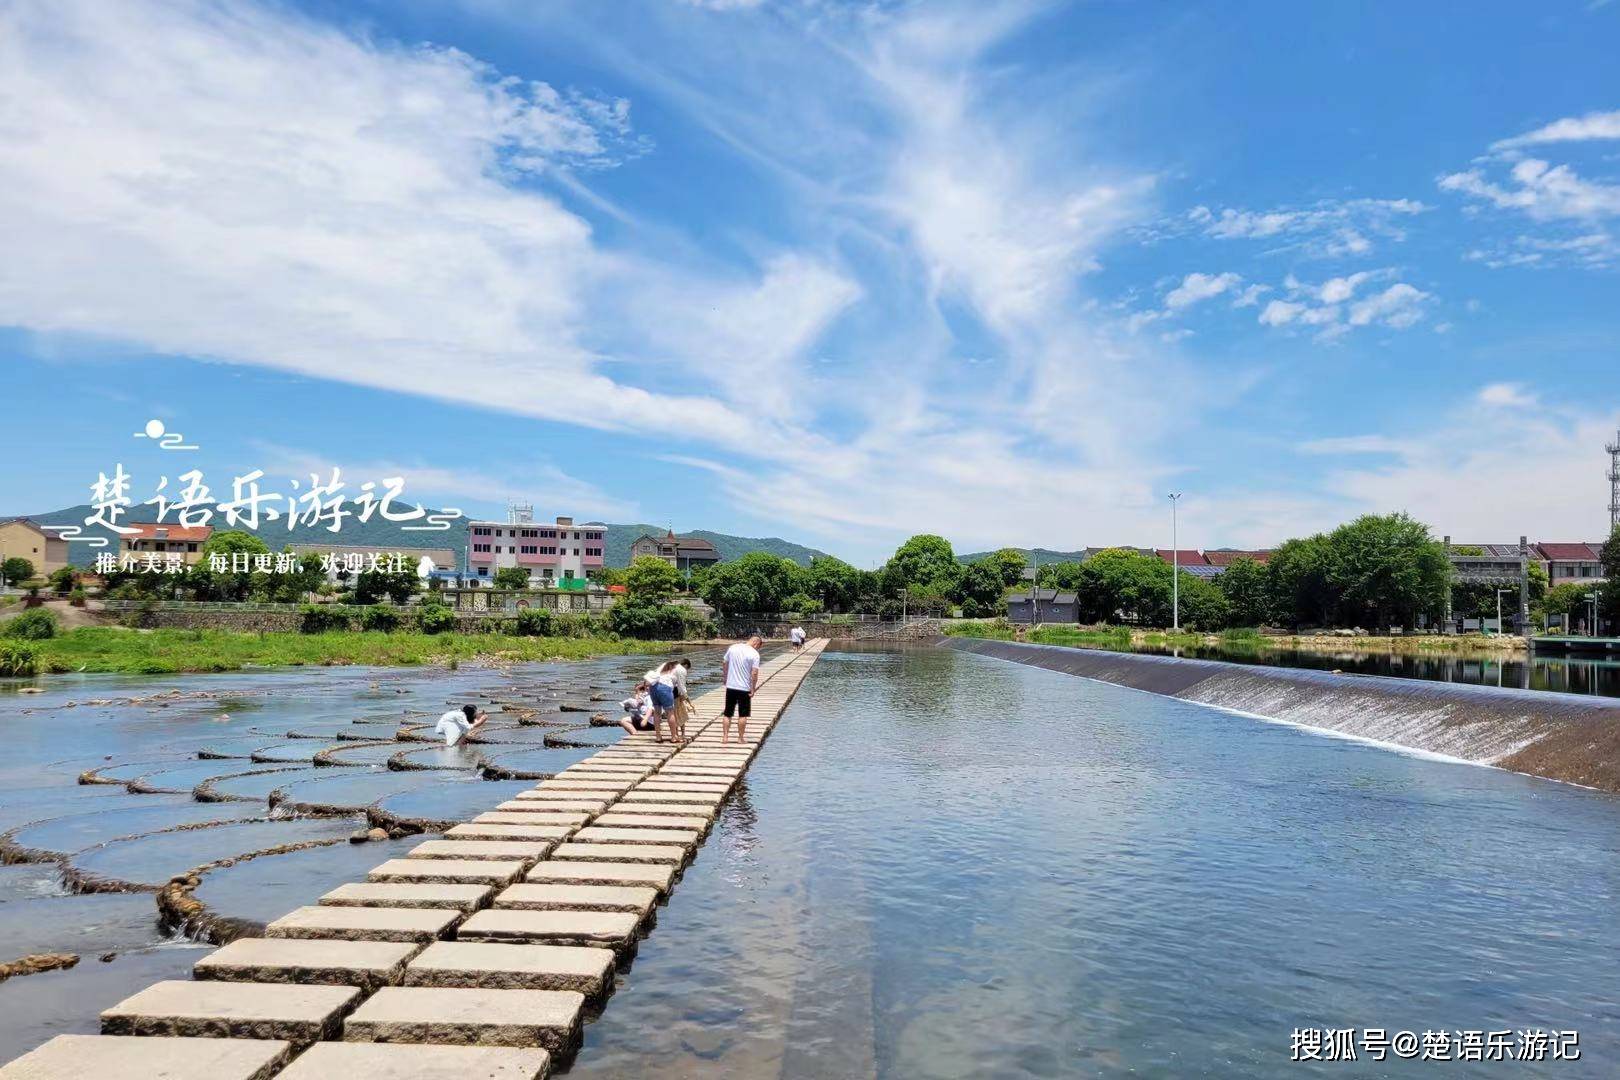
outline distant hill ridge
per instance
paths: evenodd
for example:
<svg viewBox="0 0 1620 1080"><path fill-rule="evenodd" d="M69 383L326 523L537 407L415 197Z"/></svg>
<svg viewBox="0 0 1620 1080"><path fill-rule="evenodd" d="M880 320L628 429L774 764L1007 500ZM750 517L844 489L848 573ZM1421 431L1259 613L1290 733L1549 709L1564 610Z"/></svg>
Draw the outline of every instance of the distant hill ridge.
<svg viewBox="0 0 1620 1080"><path fill-rule="evenodd" d="M1085 554L1084 550L1070 551L1061 551L1039 548L1029 549L1015 548L1025 556L1026 563L1030 561L1033 555L1038 556L1040 564L1083 561ZM981 551L956 556L959 562L965 564L971 564L992 555L994 551Z"/></svg>
<svg viewBox="0 0 1620 1080"><path fill-rule="evenodd" d="M262 522L256 532L274 552L287 543L352 544L357 547L418 548L451 548L460 559L464 552L466 534L461 522L445 532L406 531L401 524L376 518L364 523L353 516L344 519L341 531L335 534L323 527L288 529L284 521ZM732 560L750 552L763 551L807 565L812 557L826 557L825 552L776 537L753 538L700 530L677 535L710 541L724 560ZM642 535L664 536L666 527L643 524L607 524L603 558L608 567L628 566L630 545ZM88 503L44 513L0 516L1 521L13 516L25 516L43 525L81 525L93 511ZM93 566L98 549L83 541L70 541L69 558L75 565ZM122 521L151 520L131 511ZM87 534L101 533L111 539L114 534L104 529L86 529Z"/></svg>

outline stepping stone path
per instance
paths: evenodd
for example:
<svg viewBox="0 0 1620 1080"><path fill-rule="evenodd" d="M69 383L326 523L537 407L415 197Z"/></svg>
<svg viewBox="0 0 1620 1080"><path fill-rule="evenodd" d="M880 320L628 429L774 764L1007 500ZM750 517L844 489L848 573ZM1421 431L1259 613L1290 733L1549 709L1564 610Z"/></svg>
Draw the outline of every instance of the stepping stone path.
<svg viewBox="0 0 1620 1080"><path fill-rule="evenodd" d="M196 963L193 980L161 981L103 1012L100 1036L61 1035L0 1069L0 1080L82 1080L87 1076L160 1076L176 1080L323 1080L335 1076L406 1080L540 1080L577 1051L588 1002L600 1004L611 992L617 965L652 924L653 911L697 853L722 804L827 643L819 640L763 663L747 745L722 745L718 715L724 691L699 694L686 747L659 745L649 734L626 735L584 761L369 872L366 881L344 885L268 924L265 938L239 938Z"/></svg>

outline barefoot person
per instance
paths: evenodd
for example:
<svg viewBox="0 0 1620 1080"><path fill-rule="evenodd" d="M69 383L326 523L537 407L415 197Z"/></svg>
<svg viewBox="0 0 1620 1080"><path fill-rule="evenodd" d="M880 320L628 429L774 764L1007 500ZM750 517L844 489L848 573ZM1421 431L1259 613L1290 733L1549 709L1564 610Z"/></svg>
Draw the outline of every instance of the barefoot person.
<svg viewBox="0 0 1620 1080"><path fill-rule="evenodd" d="M801 627L797 625L790 630L789 638L793 648L796 652L802 649L806 639L806 631Z"/></svg>
<svg viewBox="0 0 1620 1080"><path fill-rule="evenodd" d="M435 733L444 739L444 744L448 747L455 746L485 724L488 715L469 704L458 710L447 711L439 719L435 728Z"/></svg>
<svg viewBox="0 0 1620 1080"><path fill-rule="evenodd" d="M751 714L751 698L758 685L760 665L759 647L763 639L755 633L744 642L733 644L724 655L725 685L725 698L722 728L722 745L730 742L730 729L732 717L737 716L738 743L746 742L746 723Z"/></svg>
<svg viewBox="0 0 1620 1080"><path fill-rule="evenodd" d="M662 735L657 735L660 720L668 727L671 740L678 742L682 738L677 703L687 696L686 677L690 660L670 660L647 672L645 676L653 709L654 730L659 742L663 741Z"/></svg>

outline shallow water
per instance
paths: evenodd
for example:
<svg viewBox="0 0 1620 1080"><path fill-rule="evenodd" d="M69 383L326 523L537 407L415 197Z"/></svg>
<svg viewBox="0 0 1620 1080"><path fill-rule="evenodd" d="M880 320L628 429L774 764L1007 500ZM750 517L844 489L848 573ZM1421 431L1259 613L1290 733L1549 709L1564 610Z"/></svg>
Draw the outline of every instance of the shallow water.
<svg viewBox="0 0 1620 1080"><path fill-rule="evenodd" d="M573 1077L934 1077L1407 1075L1428 1067L1437 1075L1613 1076L1620 1053L1620 973L1609 960L1620 947L1620 799L1533 778L1411 756L1048 671L946 650L824 654L670 901L570 1072ZM1551 1065L1402 1062L1312 1065L1289 1062L1295 1027L1371 1027L1413 1031L1536 1027L1579 1030L1583 1059Z"/></svg>

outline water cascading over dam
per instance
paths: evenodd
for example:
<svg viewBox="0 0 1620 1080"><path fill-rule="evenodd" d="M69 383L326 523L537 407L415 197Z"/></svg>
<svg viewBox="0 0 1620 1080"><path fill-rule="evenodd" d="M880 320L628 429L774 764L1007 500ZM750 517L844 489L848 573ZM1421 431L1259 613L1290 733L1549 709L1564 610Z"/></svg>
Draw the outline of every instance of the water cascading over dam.
<svg viewBox="0 0 1620 1080"><path fill-rule="evenodd" d="M1257 716L1620 793L1620 701L1574 695L1235 664L1226 662L964 638L945 638L944 646Z"/></svg>

